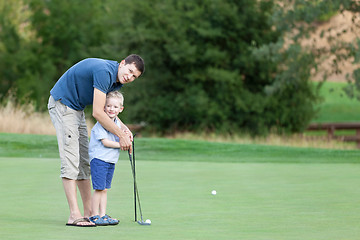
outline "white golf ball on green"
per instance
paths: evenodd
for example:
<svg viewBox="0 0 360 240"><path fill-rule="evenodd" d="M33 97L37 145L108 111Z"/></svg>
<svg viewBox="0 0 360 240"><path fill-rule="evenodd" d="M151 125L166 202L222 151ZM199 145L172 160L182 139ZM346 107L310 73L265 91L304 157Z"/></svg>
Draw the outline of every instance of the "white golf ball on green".
<svg viewBox="0 0 360 240"><path fill-rule="evenodd" d="M212 190L211 194L214 195L218 194L217 193L216 190Z"/></svg>
<svg viewBox="0 0 360 240"><path fill-rule="evenodd" d="M146 219L145 223L147 223L151 224L151 220L150 219Z"/></svg>

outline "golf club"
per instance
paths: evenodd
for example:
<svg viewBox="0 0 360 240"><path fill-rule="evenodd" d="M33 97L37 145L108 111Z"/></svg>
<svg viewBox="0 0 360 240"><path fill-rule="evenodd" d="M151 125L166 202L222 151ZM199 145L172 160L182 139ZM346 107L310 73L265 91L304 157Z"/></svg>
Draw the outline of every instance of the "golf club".
<svg viewBox="0 0 360 240"><path fill-rule="evenodd" d="M130 163L132 170L133 179L134 185L134 200L135 216L135 220L138 224L143 225L151 225L151 222L143 221L142 209L141 208L140 197L138 191L136 180L135 165L135 156L134 145L134 141L133 139L132 146L133 151L132 155L130 151L128 151ZM137 204L138 204L141 220L137 221Z"/></svg>
<svg viewBox="0 0 360 240"><path fill-rule="evenodd" d="M136 132L133 136L132 149L133 156L133 160L131 163L131 159L130 157L130 161L132 168L133 174L133 178L136 179L135 166L135 160L134 139L136 135ZM137 214L136 197L136 182L135 180L133 184L134 186L134 207L135 219L135 223L137 220Z"/></svg>

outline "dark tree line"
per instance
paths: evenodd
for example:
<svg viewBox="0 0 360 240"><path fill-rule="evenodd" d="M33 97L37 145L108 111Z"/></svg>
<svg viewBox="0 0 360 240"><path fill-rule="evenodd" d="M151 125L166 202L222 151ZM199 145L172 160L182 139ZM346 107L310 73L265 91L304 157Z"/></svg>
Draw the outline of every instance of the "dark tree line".
<svg viewBox="0 0 360 240"><path fill-rule="evenodd" d="M96 57L119 60L132 53L140 54L145 60L147 70L143 77L130 86L124 87L126 110L125 117L127 122L146 122L150 129L163 133L177 131L212 131L226 133L245 131L255 134L263 134L274 129L281 132L298 132L303 131L316 113L315 106L319 100L316 86L311 83L311 71L316 70L322 52L300 46L299 41L307 37L315 21L325 21L333 15L345 10L358 12L358 3L354 1L312 1L298 0L294 1L210 0L193 1L179 0L127 1L123 0L89 1L71 0L18 0L5 3L1 0L0 7L0 93L3 98L11 88L19 101L32 99L39 110L44 110L50 89L63 72L74 63L86 57ZM338 47L347 53L334 52L339 60L358 55L356 44ZM357 85L352 85L353 95Z"/></svg>

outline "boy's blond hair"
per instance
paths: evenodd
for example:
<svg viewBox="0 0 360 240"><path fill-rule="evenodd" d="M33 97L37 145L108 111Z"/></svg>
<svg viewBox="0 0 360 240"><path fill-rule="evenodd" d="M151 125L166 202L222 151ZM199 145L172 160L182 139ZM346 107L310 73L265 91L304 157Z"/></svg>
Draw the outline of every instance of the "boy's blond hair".
<svg viewBox="0 0 360 240"><path fill-rule="evenodd" d="M120 100L121 107L122 105L123 107L124 99L123 94L121 92L117 91L114 91L107 93L106 99L107 97L107 99L112 98L116 98Z"/></svg>

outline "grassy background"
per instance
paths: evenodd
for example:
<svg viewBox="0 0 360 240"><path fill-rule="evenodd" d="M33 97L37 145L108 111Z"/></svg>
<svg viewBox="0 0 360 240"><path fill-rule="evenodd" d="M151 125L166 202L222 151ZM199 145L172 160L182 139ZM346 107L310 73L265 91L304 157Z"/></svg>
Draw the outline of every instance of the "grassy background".
<svg viewBox="0 0 360 240"><path fill-rule="evenodd" d="M320 94L324 100L318 105L318 113L316 117L312 120L312 123L337 122L360 122L360 101L350 98L346 95L342 89L348 84L344 82L325 82L320 90ZM335 135L341 136L352 135L356 134L356 130L335 130ZM305 134L307 136L326 136L328 132L324 131L306 131ZM353 142L349 142L346 144L356 144Z"/></svg>
<svg viewBox="0 0 360 240"><path fill-rule="evenodd" d="M347 83L339 82L325 82L321 89L320 95L325 99L319 106L319 112L317 116L313 121L318 123L323 122L360 122L360 101L347 97L341 88L345 87Z"/></svg>
<svg viewBox="0 0 360 240"><path fill-rule="evenodd" d="M326 149L287 147L252 144L220 143L192 140L176 139L171 140L163 138L136 138L136 159L143 161L179 161L202 162L263 163L360 163L358 150L350 150L346 151L333 149ZM57 140L55 136L26 134L22 135L16 134L0 133L0 157L18 157L41 158L58 158ZM121 158L127 159L127 155L122 151ZM344 152L346 152L346 158L344 158Z"/></svg>
<svg viewBox="0 0 360 240"><path fill-rule="evenodd" d="M123 239L287 239L358 239L360 232L358 225L360 218L360 190L359 186L360 154L357 150L338 150L297 148L195 141L139 138L136 141L137 175L144 217L152 220L152 226L141 226L133 222L132 180L129 161L126 154L121 153L120 160L117 165L112 188L109 192L108 201L108 213L120 219L121 223L114 227L80 228L64 227L69 213L59 176L59 161L57 157L56 136L0 134L0 186L2 190L0 201L0 210L2 214L0 221L0 239L94 239L98 238ZM213 188L219 193L215 196L211 195Z"/></svg>

